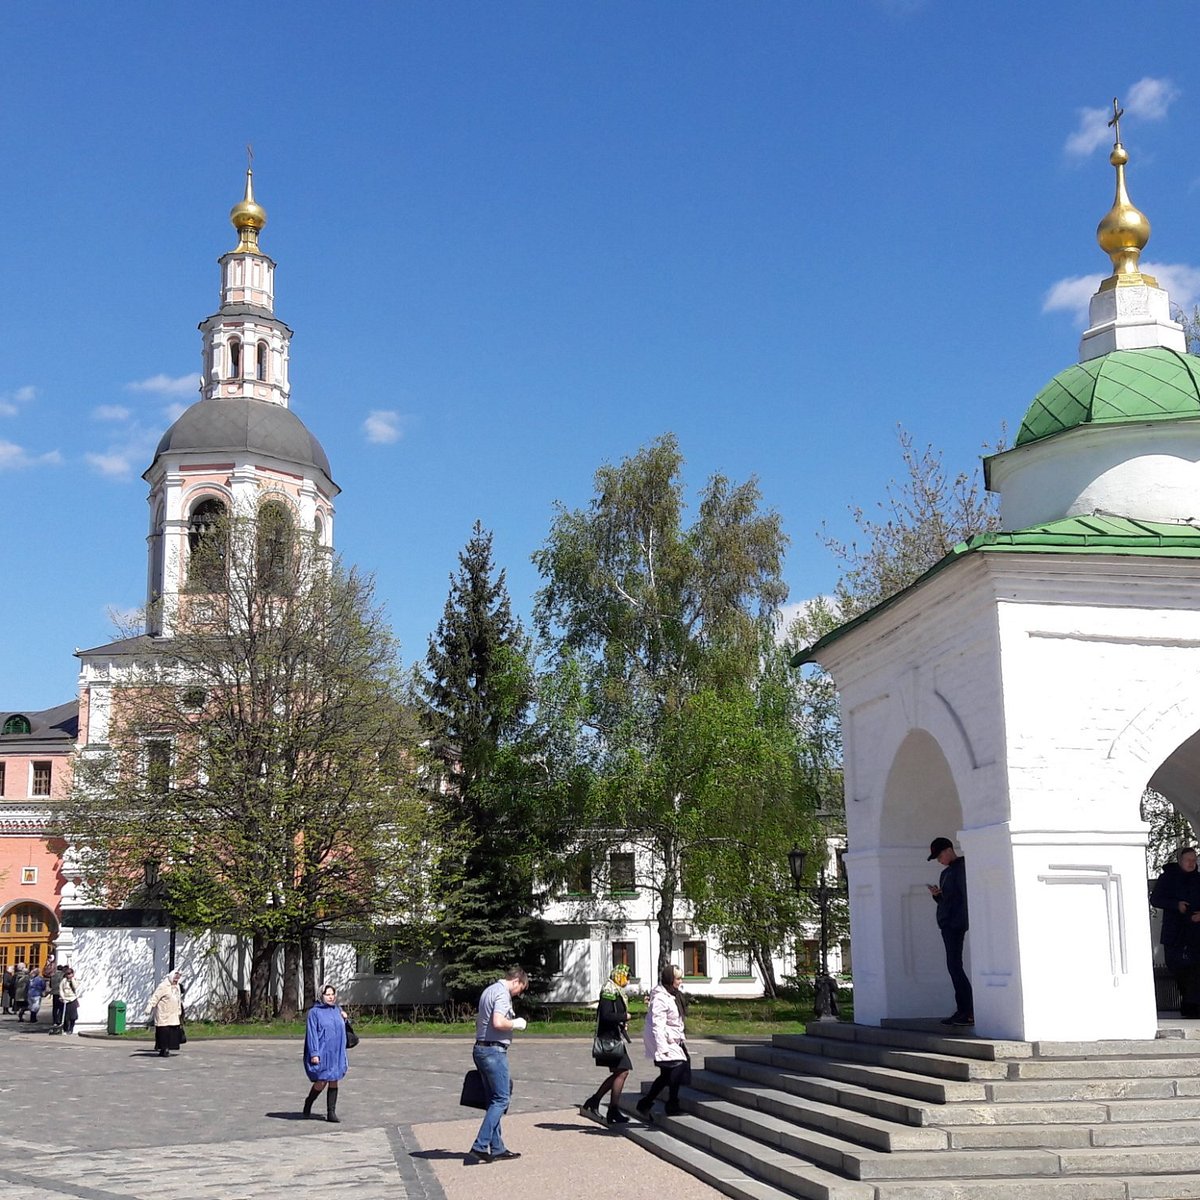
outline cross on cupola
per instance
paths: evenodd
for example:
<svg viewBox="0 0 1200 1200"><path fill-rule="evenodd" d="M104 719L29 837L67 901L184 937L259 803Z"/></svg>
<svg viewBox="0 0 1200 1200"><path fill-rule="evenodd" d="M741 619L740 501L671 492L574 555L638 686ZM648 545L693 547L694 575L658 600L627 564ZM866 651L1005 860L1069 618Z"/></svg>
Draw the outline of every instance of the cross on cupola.
<svg viewBox="0 0 1200 1200"><path fill-rule="evenodd" d="M262 251L258 239L267 222L266 210L255 199L253 187L253 148L248 145L244 196L231 210L230 219L239 237L236 247L220 259L222 278L220 310L200 325L203 336L203 397L209 399L257 399L288 406L290 392L288 353L291 330L273 314L275 262Z"/></svg>

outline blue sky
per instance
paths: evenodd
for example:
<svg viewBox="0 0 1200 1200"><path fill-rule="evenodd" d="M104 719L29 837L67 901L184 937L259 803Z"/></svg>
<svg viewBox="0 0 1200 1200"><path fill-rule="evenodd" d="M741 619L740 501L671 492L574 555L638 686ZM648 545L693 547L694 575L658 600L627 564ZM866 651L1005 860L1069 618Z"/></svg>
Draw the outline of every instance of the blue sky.
<svg viewBox="0 0 1200 1200"><path fill-rule="evenodd" d="M1132 198L1154 223L1147 258L1184 304L1200 295L1195 211L1200 197L1194 6L1063 3L1022 8L913 0L753 3L266 3L245 7L124 2L7 8L0 97L0 545L6 615L0 640L0 709L49 707L75 694L75 649L109 639L108 612L143 602L147 513L141 473L174 412L193 397L201 320L217 307L217 257L235 243L226 215L240 195L246 141L255 143L256 193L270 216L261 244L277 262L276 313L292 327L292 406L326 447L339 485L338 550L374 573L408 658L421 656L474 519L492 528L517 610L526 613L539 582L528 557L545 539L555 503L586 504L593 472L669 430L679 436L693 490L716 470L738 480L754 473L792 538L786 573L795 601L829 589L837 571L816 532L849 533L848 506L873 504L898 468L897 423L967 467L1053 373L1076 361L1080 307L1107 266L1093 234L1113 195L1104 108L1120 93Z"/></svg>

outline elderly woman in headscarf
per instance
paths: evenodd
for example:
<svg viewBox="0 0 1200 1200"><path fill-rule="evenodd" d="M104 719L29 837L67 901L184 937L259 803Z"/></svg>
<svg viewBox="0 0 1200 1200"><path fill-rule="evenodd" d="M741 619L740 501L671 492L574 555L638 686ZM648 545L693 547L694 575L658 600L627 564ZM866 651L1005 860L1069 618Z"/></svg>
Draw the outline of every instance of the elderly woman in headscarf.
<svg viewBox="0 0 1200 1200"><path fill-rule="evenodd" d="M155 1048L160 1057L168 1057L171 1051L178 1051L183 1042L181 971L173 968L150 996L145 1017L153 1019L155 1030Z"/></svg>
<svg viewBox="0 0 1200 1200"><path fill-rule="evenodd" d="M309 1011L306 1022L306 1033L303 1050L305 1071L312 1085L303 1105L303 1113L306 1118L311 1117L314 1103L322 1091L327 1089L326 1120L333 1123L341 1122L336 1112L340 1082L348 1072L346 1014L338 1004L337 991L334 985L326 983L322 989L318 1001Z"/></svg>
<svg viewBox="0 0 1200 1200"><path fill-rule="evenodd" d="M620 1111L619 1100L632 1065L624 1044L629 1041L627 1030L629 1012L624 991L629 979L628 966L619 963L610 973L609 979L601 991L598 1008L596 1037L593 1048L593 1055L596 1065L606 1068L609 1073L597 1091L581 1105L581 1113L598 1118L600 1101L607 1094L611 1094L605 1120L611 1125L625 1123L630 1119ZM601 1049L612 1052L600 1053Z"/></svg>

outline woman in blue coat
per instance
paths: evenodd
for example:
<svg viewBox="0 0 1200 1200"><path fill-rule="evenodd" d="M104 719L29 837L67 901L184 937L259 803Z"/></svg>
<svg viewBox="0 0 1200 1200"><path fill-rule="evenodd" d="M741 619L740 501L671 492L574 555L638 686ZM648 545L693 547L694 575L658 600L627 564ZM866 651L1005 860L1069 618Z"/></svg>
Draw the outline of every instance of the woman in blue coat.
<svg viewBox="0 0 1200 1200"><path fill-rule="evenodd" d="M320 1000L308 1013L304 1049L304 1067L312 1086L303 1106L304 1117L309 1117L315 1100L327 1087L327 1121L339 1123L336 1111L339 1083L348 1070L347 1053L346 1016L338 1005L336 988L327 984L322 989Z"/></svg>

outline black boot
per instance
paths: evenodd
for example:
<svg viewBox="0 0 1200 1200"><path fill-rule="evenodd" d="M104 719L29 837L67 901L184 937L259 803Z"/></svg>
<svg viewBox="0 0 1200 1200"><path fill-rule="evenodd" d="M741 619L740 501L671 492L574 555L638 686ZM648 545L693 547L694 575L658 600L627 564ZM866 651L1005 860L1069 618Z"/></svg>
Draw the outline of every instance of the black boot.
<svg viewBox="0 0 1200 1200"><path fill-rule="evenodd" d="M580 1107L581 1113L599 1118L599 1108L600 1094L594 1094L586 1099Z"/></svg>
<svg viewBox="0 0 1200 1200"><path fill-rule="evenodd" d="M340 1119L336 1114L338 1091L337 1087L329 1087L327 1090L327 1121L333 1123L340 1123Z"/></svg>
<svg viewBox="0 0 1200 1200"><path fill-rule="evenodd" d="M303 1106L303 1114L305 1118L311 1117L313 1105L317 1097L320 1093L320 1090L314 1087L310 1091L305 1100Z"/></svg>
<svg viewBox="0 0 1200 1200"><path fill-rule="evenodd" d="M628 1123L630 1119L615 1105L610 1105L607 1111L606 1118L607 1125L615 1125Z"/></svg>

